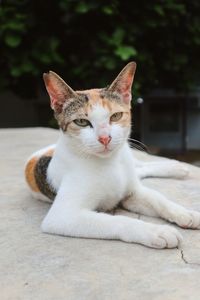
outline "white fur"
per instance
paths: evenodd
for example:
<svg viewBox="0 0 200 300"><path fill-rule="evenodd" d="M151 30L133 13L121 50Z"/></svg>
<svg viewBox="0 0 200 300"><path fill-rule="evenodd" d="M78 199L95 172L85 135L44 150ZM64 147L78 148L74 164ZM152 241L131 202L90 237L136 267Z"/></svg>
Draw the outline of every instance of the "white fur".
<svg viewBox="0 0 200 300"><path fill-rule="evenodd" d="M156 225L119 215L113 216L100 211L111 210L120 203L128 210L151 216L159 216L182 227L195 228L200 228L200 213L188 210L168 200L160 193L142 185L138 177L153 176L168 176L183 177L187 174L185 168L179 163L170 162L140 163L133 157L133 152L126 142L129 132L129 128L123 128L118 125L110 125L108 113L105 109L96 107L90 117L93 127L82 128L80 135L74 138L65 133L60 132L60 137L48 169L48 180L58 193L47 215L42 223L42 231L49 233L77 237L111 239L118 239L128 242L133 242L156 248L170 248L178 246L181 236L175 228L165 225ZM106 134L112 135L112 139L108 147L108 151L104 151L104 146L98 142L98 135L102 133L102 130L106 130Z"/></svg>
<svg viewBox="0 0 200 300"><path fill-rule="evenodd" d="M35 199L41 200L41 201L49 203L50 203L54 202L46 196L39 192L35 192L31 190L31 196Z"/></svg>
<svg viewBox="0 0 200 300"><path fill-rule="evenodd" d="M26 163L34 157L40 157L46 153L47 151L54 150L56 148L56 144L51 144L53 145L50 145L39 150L35 152L31 155L29 157L26 162Z"/></svg>

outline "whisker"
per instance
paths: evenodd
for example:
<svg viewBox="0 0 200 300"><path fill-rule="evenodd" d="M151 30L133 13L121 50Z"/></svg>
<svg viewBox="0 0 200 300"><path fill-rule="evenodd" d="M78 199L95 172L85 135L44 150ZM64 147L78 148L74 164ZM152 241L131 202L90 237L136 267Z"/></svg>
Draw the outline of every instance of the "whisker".
<svg viewBox="0 0 200 300"><path fill-rule="evenodd" d="M129 138L122 136L124 137L119 137L118 139L112 140L112 146L116 147L119 146L124 142L128 141L129 144L131 148L146 152L146 153L150 153L150 152L147 146L138 140L128 137ZM85 141L85 143L83 144L81 143L80 147L77 147L76 145L76 149L80 156L87 158L91 157L93 155L92 152L100 149L100 145L96 142L98 141ZM79 140L79 136L77 134L76 138Z"/></svg>
<svg viewBox="0 0 200 300"><path fill-rule="evenodd" d="M132 149L136 149L140 151L145 151L143 148L138 145L130 144L129 144Z"/></svg>
<svg viewBox="0 0 200 300"><path fill-rule="evenodd" d="M88 149L85 147L84 146L83 144L81 147L75 149L78 151L79 155L85 158L89 158L91 155L92 154L88 153Z"/></svg>
<svg viewBox="0 0 200 300"><path fill-rule="evenodd" d="M128 139L128 140L131 145L131 147L132 145L134 149L135 148L141 151L143 151L147 153L150 153L148 147L146 145L139 141L135 139L129 138Z"/></svg>

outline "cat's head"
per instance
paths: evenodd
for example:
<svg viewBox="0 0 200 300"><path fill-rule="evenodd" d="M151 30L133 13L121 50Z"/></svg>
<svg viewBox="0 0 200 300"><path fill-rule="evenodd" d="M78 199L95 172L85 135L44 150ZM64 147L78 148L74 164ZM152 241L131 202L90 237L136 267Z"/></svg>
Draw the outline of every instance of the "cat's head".
<svg viewBox="0 0 200 300"><path fill-rule="evenodd" d="M56 118L60 127L65 135L70 139L71 146L73 146L75 150L87 155L93 155L103 157L108 156L121 147L126 141L130 133L131 123L131 88L134 77L136 67L136 63L130 61L119 74L112 84L106 88L94 89L79 91L75 91L70 87L55 73L50 71L49 73L44 74L44 81L51 100L51 106L55 113Z"/></svg>

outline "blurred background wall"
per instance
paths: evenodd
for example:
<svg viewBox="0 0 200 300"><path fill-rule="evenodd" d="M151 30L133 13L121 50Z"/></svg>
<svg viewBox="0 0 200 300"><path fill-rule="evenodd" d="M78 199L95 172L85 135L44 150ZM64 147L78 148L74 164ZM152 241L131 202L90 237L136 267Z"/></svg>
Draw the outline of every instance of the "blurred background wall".
<svg viewBox="0 0 200 300"><path fill-rule="evenodd" d="M89 0L85 1L67 0L48 1L28 0L1 0L0 5L0 99L1 103L0 116L0 127L49 126L56 126L49 105L49 100L42 81L42 73L49 70L53 70L63 77L74 89L82 89L94 87L103 87L109 84L125 64L133 60L138 64L133 90L133 137L139 139L155 149L181 153L191 150L200 150L200 58L200 0L194 0L165 0L151 1L103 0L99 1Z"/></svg>

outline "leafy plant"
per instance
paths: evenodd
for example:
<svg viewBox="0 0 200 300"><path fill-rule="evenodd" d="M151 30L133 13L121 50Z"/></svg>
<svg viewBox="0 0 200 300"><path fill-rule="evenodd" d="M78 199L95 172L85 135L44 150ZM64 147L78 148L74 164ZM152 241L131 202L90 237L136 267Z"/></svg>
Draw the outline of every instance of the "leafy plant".
<svg viewBox="0 0 200 300"><path fill-rule="evenodd" d="M132 60L136 61L138 65L135 87L135 95L142 94L154 88L174 88L183 91L188 90L199 83L200 74L200 60L198 59L200 46L200 2L196 0L191 1L161 0L153 2L149 1L135 1L106 0L98 1L88 0L82 1L62 0L54 1L8 0L0 3L0 64L1 68L0 77L0 91L11 90L25 97L36 96L42 85L41 77L43 72L51 69L57 72L63 77L75 88L88 88L94 86L106 86L126 63Z"/></svg>

